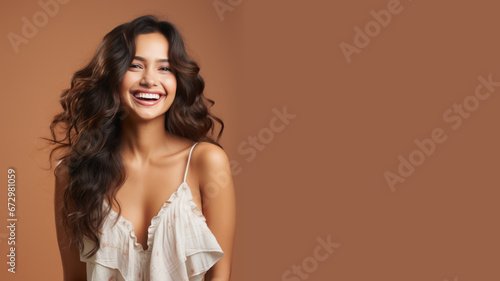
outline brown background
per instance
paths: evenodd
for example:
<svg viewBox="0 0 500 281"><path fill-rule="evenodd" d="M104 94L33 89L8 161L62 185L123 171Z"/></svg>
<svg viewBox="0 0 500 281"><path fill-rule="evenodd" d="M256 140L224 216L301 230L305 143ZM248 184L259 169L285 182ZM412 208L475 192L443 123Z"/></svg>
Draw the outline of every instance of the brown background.
<svg viewBox="0 0 500 281"><path fill-rule="evenodd" d="M36 1L2 0L1 48L2 106L1 172L6 182L9 166L17 170L17 271L15 275L7 272L6 185L0 195L0 245L2 260L0 279L6 280L61 280L62 269L57 246L53 214L53 175L47 171L47 151L38 137L46 136L51 117L59 111L58 96L69 84L71 75L88 61L105 33L117 25L147 13L154 13L178 26L207 83L206 94L217 102L212 110L225 121L226 126L221 143L232 161L240 165L234 176L238 207L238 220L232 280L282 280L283 273L299 265L310 269L300 278L288 280L334 280L435 281L500 280L499 174L500 140L499 118L500 88L478 106L456 131L443 118L443 113L473 94L481 76L500 82L499 4L492 1L401 1L402 9L348 64L338 45L342 42L353 44L356 26L362 29L372 20L371 10L387 9L389 0L367 1L244 1L220 19L210 0L114 1L69 1L25 44L15 53L7 37L9 31L21 35L22 17L32 18L41 8ZM383 176L385 171L397 172L399 154L405 158L417 148L414 141L429 138L434 128L442 128L448 137L411 175L392 192ZM271 138L266 134L274 115L273 109L282 110L297 116ZM319 241L328 237L340 246L324 261L314 261L314 253ZM260 135L267 142L258 150L255 158L248 161L248 138Z"/></svg>

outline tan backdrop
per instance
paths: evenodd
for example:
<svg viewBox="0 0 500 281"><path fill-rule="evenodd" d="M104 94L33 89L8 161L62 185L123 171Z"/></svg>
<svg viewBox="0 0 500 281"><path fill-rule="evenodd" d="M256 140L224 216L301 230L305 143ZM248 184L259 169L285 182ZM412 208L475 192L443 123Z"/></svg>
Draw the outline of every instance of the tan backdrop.
<svg viewBox="0 0 500 281"><path fill-rule="evenodd" d="M0 280L61 280L62 272L55 231L53 209L53 176L47 169L47 151L39 137L47 135L50 118L60 110L57 97L69 84L71 75L88 61L105 33L117 25L147 13L153 13L176 24L184 36L191 55L198 61L207 85L205 94L217 102L212 110L223 119L226 125L221 143L232 161L238 208L237 232L232 280L334 280L435 281L500 280L499 173L500 61L499 4L492 1L367 1L270 1L224 0L100 1L58 0L24 1L2 0L1 46L2 108L1 170L4 186L0 196L0 246L3 263ZM16 170L15 214L16 274L8 272L10 224L7 206L9 167Z"/></svg>

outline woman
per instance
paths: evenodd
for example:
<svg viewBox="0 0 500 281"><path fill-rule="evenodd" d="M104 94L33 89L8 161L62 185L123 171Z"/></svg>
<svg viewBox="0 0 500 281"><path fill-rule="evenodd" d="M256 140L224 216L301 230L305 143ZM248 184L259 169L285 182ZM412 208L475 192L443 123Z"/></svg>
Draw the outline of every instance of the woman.
<svg viewBox="0 0 500 281"><path fill-rule="evenodd" d="M228 157L218 142L224 126L223 122L209 112L206 102L215 103L203 95L204 82L199 74L199 66L186 55L182 38L174 25L151 16L143 16L115 28L105 36L91 62L73 76L70 88L63 92L60 99L64 111L55 116L51 125L52 141L56 146L51 153L51 160L55 151L63 151L56 169L55 200L56 227L65 280L230 280L235 230L235 197ZM216 142L206 134L214 129L213 119L222 125ZM57 138L59 125L65 136L61 139Z"/></svg>

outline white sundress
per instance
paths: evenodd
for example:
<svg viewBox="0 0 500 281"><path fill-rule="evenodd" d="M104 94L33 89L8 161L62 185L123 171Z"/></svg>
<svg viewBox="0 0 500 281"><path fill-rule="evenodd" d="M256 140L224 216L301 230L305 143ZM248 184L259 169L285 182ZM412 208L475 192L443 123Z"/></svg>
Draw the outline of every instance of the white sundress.
<svg viewBox="0 0 500 281"><path fill-rule="evenodd" d="M120 216L117 223L113 225L114 221L118 215L114 210L110 211L110 216L105 219L100 236L100 248L96 254L88 259L83 256L94 247L88 240L84 241L84 251L80 255L80 260L86 263L87 280L112 281L137 281L141 280L160 281L201 281L206 272L218 261L223 257L224 253L213 234L208 227L204 216L194 201L189 187L186 182L186 178L192 151L198 142L191 147L182 184L178 188L163 205L157 215L152 218L148 231L147 247L146 251L137 240L132 223ZM103 207L109 207L105 199Z"/></svg>

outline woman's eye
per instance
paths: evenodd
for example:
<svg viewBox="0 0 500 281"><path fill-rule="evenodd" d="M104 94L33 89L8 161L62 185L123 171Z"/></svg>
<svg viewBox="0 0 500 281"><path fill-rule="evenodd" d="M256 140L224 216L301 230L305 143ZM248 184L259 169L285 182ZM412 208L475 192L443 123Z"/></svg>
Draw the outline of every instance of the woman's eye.
<svg viewBox="0 0 500 281"><path fill-rule="evenodd" d="M170 71L172 70L168 67L161 67L160 70L163 71Z"/></svg>
<svg viewBox="0 0 500 281"><path fill-rule="evenodd" d="M132 68L141 68L141 65L137 64L133 64L129 67Z"/></svg>

